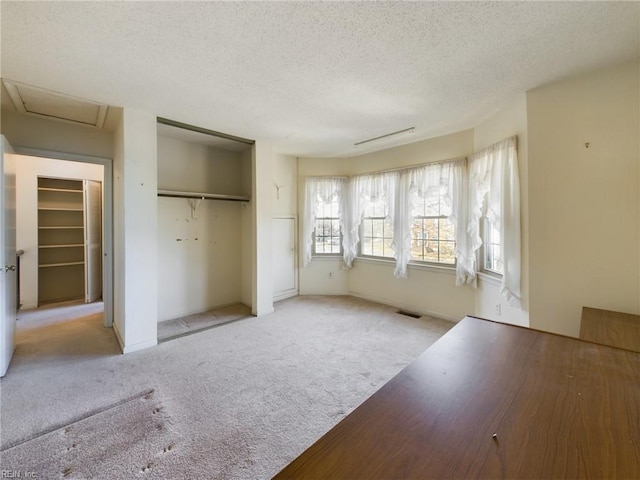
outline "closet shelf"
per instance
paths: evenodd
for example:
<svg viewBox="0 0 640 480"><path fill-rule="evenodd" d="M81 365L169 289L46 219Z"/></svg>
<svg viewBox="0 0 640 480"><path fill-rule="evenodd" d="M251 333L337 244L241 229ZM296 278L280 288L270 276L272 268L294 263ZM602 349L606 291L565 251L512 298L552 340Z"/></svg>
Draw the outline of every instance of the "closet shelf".
<svg viewBox="0 0 640 480"><path fill-rule="evenodd" d="M81 208L69 208L49 207L39 207L38 210L41 211L77 211L81 212L84 210Z"/></svg>
<svg viewBox="0 0 640 480"><path fill-rule="evenodd" d="M66 226L39 226L38 229L43 230L66 229L82 229L85 227L82 225L78 226L72 225L68 225Z"/></svg>
<svg viewBox="0 0 640 480"><path fill-rule="evenodd" d="M38 191L62 192L71 193L83 193L83 191L78 189L59 188L43 187L38 187Z"/></svg>
<svg viewBox="0 0 640 480"><path fill-rule="evenodd" d="M39 248L45 249L60 248L82 247L84 247L84 244L53 244L51 245L39 245L38 249Z"/></svg>
<svg viewBox="0 0 640 480"><path fill-rule="evenodd" d="M75 262L63 262L59 263L41 264L40 263L39 268L47 268L54 267L69 266L80 265L84 265L84 261L79 261Z"/></svg>
<svg viewBox="0 0 640 480"><path fill-rule="evenodd" d="M158 196L167 197L183 198L204 199L215 200L232 201L249 202L251 197L245 196L233 195L215 194L207 193L189 192L166 190L158 190Z"/></svg>

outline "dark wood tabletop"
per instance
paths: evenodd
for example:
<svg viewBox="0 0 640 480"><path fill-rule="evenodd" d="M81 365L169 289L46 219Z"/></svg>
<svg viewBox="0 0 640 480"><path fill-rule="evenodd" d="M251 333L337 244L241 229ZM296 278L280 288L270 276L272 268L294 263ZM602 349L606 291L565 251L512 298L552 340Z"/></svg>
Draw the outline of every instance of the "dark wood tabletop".
<svg viewBox="0 0 640 480"><path fill-rule="evenodd" d="M470 317L466 317L429 349L274 477L279 479L377 479L516 478L520 479L585 478L640 479L640 354L570 338Z"/></svg>

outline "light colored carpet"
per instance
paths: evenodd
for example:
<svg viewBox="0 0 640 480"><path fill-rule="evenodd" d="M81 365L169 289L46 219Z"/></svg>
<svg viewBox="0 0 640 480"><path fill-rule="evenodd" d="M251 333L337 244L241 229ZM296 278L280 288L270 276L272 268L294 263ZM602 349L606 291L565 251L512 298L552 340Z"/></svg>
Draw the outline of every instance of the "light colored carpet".
<svg viewBox="0 0 640 480"><path fill-rule="evenodd" d="M164 321L158 323L158 342L176 338L209 328L212 328L230 322L246 318L251 316L251 308L243 304L240 303L214 309L204 312Z"/></svg>
<svg viewBox="0 0 640 480"><path fill-rule="evenodd" d="M162 405L155 397L155 392L148 391L101 411L89 415L77 421L18 444L1 452L2 471L23 472L22 478L31 474L34 478L52 479L57 478L81 479L101 477L107 473L112 478L145 478L152 472L162 472L167 464L166 459L175 454L178 440L171 430L170 423Z"/></svg>
<svg viewBox="0 0 640 480"><path fill-rule="evenodd" d="M265 479L270 478L349 413L452 327L453 323L427 317L416 319L396 314L392 308L351 297L298 297L277 303L275 314L228 324L160 344L155 348L120 356L112 330L102 328L100 316L90 315L72 321L19 332L16 354L6 377L0 381L1 449L32 438L151 389L166 418L175 442L170 455L163 455L158 467L145 471L145 478ZM116 479L108 469L95 469L89 478ZM121 463L138 467L139 459L133 455Z"/></svg>

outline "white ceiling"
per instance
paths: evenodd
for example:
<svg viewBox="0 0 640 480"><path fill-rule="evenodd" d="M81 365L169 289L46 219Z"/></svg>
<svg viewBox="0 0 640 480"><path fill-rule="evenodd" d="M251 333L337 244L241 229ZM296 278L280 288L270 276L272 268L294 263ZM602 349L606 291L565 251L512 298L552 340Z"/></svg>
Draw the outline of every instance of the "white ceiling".
<svg viewBox="0 0 640 480"><path fill-rule="evenodd" d="M272 141L277 151L302 156L337 156L352 155L470 128L492 115L518 94L552 81L640 56L640 2L136 2L1 2L1 77L101 103L135 108L177 121L246 138ZM353 150L355 142L415 126L415 134Z"/></svg>

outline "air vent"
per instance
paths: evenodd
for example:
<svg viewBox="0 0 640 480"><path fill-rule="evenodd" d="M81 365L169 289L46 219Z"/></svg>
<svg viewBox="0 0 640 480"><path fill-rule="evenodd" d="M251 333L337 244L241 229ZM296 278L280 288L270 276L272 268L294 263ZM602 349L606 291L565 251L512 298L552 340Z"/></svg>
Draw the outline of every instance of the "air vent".
<svg viewBox="0 0 640 480"><path fill-rule="evenodd" d="M416 313L410 312L403 310L399 310L395 313L413 318L419 318L423 316L421 315Z"/></svg>
<svg viewBox="0 0 640 480"><path fill-rule="evenodd" d="M90 126L101 128L104 124L108 106L78 98L65 95L9 80L2 80L15 107L19 112L49 118Z"/></svg>

